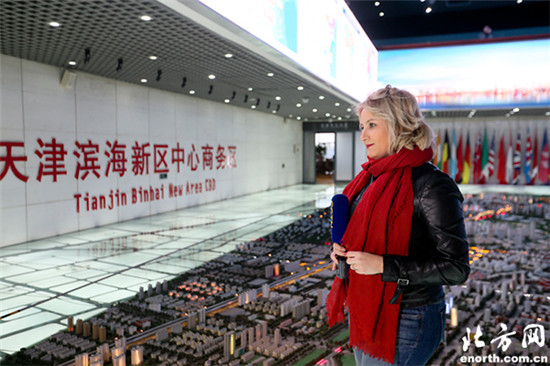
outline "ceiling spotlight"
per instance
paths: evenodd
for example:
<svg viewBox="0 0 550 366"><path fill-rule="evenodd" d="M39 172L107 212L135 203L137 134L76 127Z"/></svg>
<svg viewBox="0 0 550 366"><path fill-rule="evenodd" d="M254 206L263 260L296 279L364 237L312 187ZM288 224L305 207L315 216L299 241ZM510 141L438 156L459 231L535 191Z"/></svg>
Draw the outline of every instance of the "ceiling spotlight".
<svg viewBox="0 0 550 366"><path fill-rule="evenodd" d="M230 99L226 98L224 101L226 104L229 103L230 103Z"/></svg>
<svg viewBox="0 0 550 366"><path fill-rule="evenodd" d="M122 69L123 61L123 59L122 58L118 58L116 71L118 72L119 71Z"/></svg>
<svg viewBox="0 0 550 366"><path fill-rule="evenodd" d="M157 69L157 73L156 80L157 82L161 80L162 75L162 71L160 68L158 71Z"/></svg>
<svg viewBox="0 0 550 366"><path fill-rule="evenodd" d="M271 105L271 103L269 100L267 104L267 109L269 109Z"/></svg>
<svg viewBox="0 0 550 366"><path fill-rule="evenodd" d="M157 56L153 55L152 55L148 57L150 58L148 59L153 60L157 60Z"/></svg>
<svg viewBox="0 0 550 366"><path fill-rule="evenodd" d="M230 53L226 53L224 56L226 57L224 58L232 58L233 56L234 55Z"/></svg>
<svg viewBox="0 0 550 366"><path fill-rule="evenodd" d="M256 105L251 105L252 110L253 109L256 109Z"/></svg>
<svg viewBox="0 0 550 366"><path fill-rule="evenodd" d="M247 103L248 101L248 94L245 94L244 101L242 102Z"/></svg>
<svg viewBox="0 0 550 366"><path fill-rule="evenodd" d="M84 63L87 64L90 60L91 56L91 52L90 48L86 48L85 51Z"/></svg>
<svg viewBox="0 0 550 366"><path fill-rule="evenodd" d="M335 102L334 104L336 107L340 106L340 103L339 102Z"/></svg>
<svg viewBox="0 0 550 366"><path fill-rule="evenodd" d="M299 86L298 85L297 90L304 90L304 87L303 86Z"/></svg>
<svg viewBox="0 0 550 366"><path fill-rule="evenodd" d="M515 109L514 107L512 111L515 113L519 112L521 110L517 107L515 107Z"/></svg>
<svg viewBox="0 0 550 366"><path fill-rule="evenodd" d="M248 91L253 91L254 90L251 86L250 88L249 86Z"/></svg>
<svg viewBox="0 0 550 366"><path fill-rule="evenodd" d="M275 99L275 100L280 101L281 99L281 97L280 96L276 96Z"/></svg>
<svg viewBox="0 0 550 366"><path fill-rule="evenodd" d="M301 103L297 103L296 106L297 107L299 108L303 105Z"/></svg>
<svg viewBox="0 0 550 366"><path fill-rule="evenodd" d="M187 80L187 78L185 77L183 77L181 87L184 88L186 84Z"/></svg>
<svg viewBox="0 0 550 366"><path fill-rule="evenodd" d="M147 83L148 80L145 78L143 78L139 81L141 81L141 83Z"/></svg>
<svg viewBox="0 0 550 366"><path fill-rule="evenodd" d="M347 108L346 110L347 112L351 112L351 108Z"/></svg>
<svg viewBox="0 0 550 366"><path fill-rule="evenodd" d="M57 28L61 26L61 24L57 22L53 21L48 23L51 27Z"/></svg>
<svg viewBox="0 0 550 366"><path fill-rule="evenodd" d="M545 114L545 116L550 116L550 111L547 111Z"/></svg>
<svg viewBox="0 0 550 366"><path fill-rule="evenodd" d="M210 85L209 88L208 94L210 94L208 95L212 94L213 90L213 85Z"/></svg>
<svg viewBox="0 0 550 366"><path fill-rule="evenodd" d="M380 4L379 0L378 2L377 0L374 4L374 6L378 7Z"/></svg>
<svg viewBox="0 0 550 366"><path fill-rule="evenodd" d="M234 100L236 96L236 91L233 91L232 93L231 100Z"/></svg>
<svg viewBox="0 0 550 366"><path fill-rule="evenodd" d="M384 15L384 12L380 12L379 15L381 17L385 16Z"/></svg>
<svg viewBox="0 0 550 366"><path fill-rule="evenodd" d="M272 110L272 113L275 114L278 112L276 110Z"/></svg>
<svg viewBox="0 0 550 366"><path fill-rule="evenodd" d="M326 98L322 95L321 94L318 98L320 99L318 100L323 100Z"/></svg>
<svg viewBox="0 0 550 366"><path fill-rule="evenodd" d="M208 75L208 78L211 80L213 80L217 77L213 74L209 74L211 75Z"/></svg>
<svg viewBox="0 0 550 366"><path fill-rule="evenodd" d="M312 111L313 113L314 111L314 113L318 111L318 109L317 108L313 108Z"/></svg>
<svg viewBox="0 0 550 366"><path fill-rule="evenodd" d="M194 93L195 95L195 90L189 90L189 94L193 95Z"/></svg>
<svg viewBox="0 0 550 366"><path fill-rule="evenodd" d="M425 11L427 13L431 13L432 12L432 8L431 7L427 7Z"/></svg>
<svg viewBox="0 0 550 366"><path fill-rule="evenodd" d="M76 64L76 61L72 60L67 63L71 66L76 66L77 62Z"/></svg>
<svg viewBox="0 0 550 366"><path fill-rule="evenodd" d="M274 73L272 72L270 72L268 73L267 74L268 77L273 77L274 75Z"/></svg>
<svg viewBox="0 0 550 366"><path fill-rule="evenodd" d="M139 18L144 21L149 21L153 19L149 16L147 15L143 15Z"/></svg>
<svg viewBox="0 0 550 366"><path fill-rule="evenodd" d="M326 112L328 113L325 113L325 116L328 117L330 116L330 113Z"/></svg>
<svg viewBox="0 0 550 366"><path fill-rule="evenodd" d="M518 5L519 4L520 4L524 1L522 0L518 0L516 1Z"/></svg>
<svg viewBox="0 0 550 366"><path fill-rule="evenodd" d="M296 117L297 120L301 120L301 117L299 116Z"/></svg>

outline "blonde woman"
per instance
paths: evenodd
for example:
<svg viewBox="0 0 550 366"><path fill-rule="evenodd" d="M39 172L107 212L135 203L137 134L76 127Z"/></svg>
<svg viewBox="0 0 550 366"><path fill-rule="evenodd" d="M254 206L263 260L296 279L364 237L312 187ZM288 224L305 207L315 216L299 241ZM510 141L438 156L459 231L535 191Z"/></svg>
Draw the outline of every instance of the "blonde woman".
<svg viewBox="0 0 550 366"><path fill-rule="evenodd" d="M351 269L347 279L336 278L327 300L327 306L330 326L344 320L344 307L349 308L350 343L354 350L357 365L425 365L444 338L445 310L443 285L454 285L463 283L469 275L468 247L464 225L462 203L463 197L452 179L429 162L433 156L433 133L422 117L415 97L410 92L387 86L372 94L356 107L362 132L361 139L367 149L368 160L363 169L343 191L350 201L350 220L341 244L333 243L333 270L338 263L336 256L344 256Z"/></svg>

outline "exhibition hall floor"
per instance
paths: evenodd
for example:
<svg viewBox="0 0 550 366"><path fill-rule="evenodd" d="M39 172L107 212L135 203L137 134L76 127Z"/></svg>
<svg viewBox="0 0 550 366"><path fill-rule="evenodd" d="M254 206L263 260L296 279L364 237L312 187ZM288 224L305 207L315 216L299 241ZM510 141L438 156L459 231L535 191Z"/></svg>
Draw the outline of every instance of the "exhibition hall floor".
<svg viewBox="0 0 550 366"><path fill-rule="evenodd" d="M343 188L332 185L296 185L259 193L181 210L25 243L0 248L0 353L14 353L22 347L32 345L66 327L68 316L86 319L105 310L111 303L132 297L142 285L146 290L148 285L170 279L234 249L236 244L259 238L293 222L316 209L330 206L330 198Z"/></svg>

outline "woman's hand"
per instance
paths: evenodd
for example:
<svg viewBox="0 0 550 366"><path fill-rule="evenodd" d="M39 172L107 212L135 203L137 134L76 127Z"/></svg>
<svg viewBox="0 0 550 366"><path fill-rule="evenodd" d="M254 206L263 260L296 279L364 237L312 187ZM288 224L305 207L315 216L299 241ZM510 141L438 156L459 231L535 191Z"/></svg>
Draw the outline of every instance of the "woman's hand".
<svg viewBox="0 0 550 366"><path fill-rule="evenodd" d="M333 243L333 250L330 256L333 262L332 269L333 271L336 270L338 264L338 260L336 256L338 256L345 257L347 252L345 248L343 246L336 243Z"/></svg>
<svg viewBox="0 0 550 366"><path fill-rule="evenodd" d="M382 256L365 252L355 251L351 251L344 254L347 258L347 262L352 270L359 274L366 275L370 275L383 273L383 258Z"/></svg>

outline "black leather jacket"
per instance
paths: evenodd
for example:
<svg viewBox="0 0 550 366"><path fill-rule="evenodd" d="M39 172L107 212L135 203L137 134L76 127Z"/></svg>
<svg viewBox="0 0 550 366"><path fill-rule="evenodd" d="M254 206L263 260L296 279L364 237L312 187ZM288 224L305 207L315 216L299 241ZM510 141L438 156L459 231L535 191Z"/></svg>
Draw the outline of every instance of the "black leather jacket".
<svg viewBox="0 0 550 366"><path fill-rule="evenodd" d="M412 176L414 195L414 207L408 256L384 255L383 260L384 267L381 277L383 281L392 282L398 282L398 289L395 295L396 299L402 290L401 307L408 307L419 306L436 302L444 296L441 285L457 285L465 282L470 272L469 261L469 250L464 226L462 202L463 197L453 180L446 174L430 163L426 163L412 170Z"/></svg>

